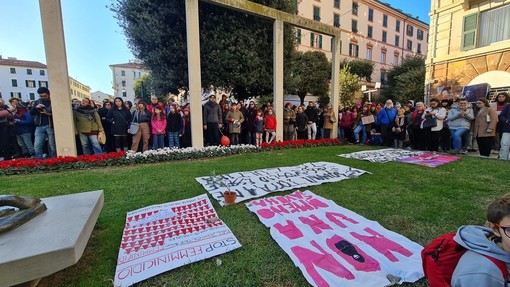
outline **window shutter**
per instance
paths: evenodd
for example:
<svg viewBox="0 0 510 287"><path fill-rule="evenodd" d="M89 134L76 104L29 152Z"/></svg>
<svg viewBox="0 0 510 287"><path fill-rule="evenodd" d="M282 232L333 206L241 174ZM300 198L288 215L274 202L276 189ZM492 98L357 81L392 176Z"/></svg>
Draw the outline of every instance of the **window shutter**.
<svg viewBox="0 0 510 287"><path fill-rule="evenodd" d="M315 45L315 37L314 33L310 33L310 47L314 47Z"/></svg>
<svg viewBox="0 0 510 287"><path fill-rule="evenodd" d="M319 35L319 48L322 49L322 35Z"/></svg>
<svg viewBox="0 0 510 287"><path fill-rule="evenodd" d="M467 50L471 49L476 48L476 38L478 22L478 13L477 13L469 15L465 16L464 15L463 24L463 29L462 46L462 50Z"/></svg>

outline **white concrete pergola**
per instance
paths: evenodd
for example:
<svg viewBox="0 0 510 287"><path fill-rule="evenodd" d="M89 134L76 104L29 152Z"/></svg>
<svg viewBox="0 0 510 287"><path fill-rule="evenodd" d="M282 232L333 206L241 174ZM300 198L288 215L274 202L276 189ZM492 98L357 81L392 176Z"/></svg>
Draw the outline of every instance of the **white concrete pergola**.
<svg viewBox="0 0 510 287"><path fill-rule="evenodd" d="M77 156L72 113L68 97L68 72L60 0L39 0L43 30L49 81L51 89L52 107L55 112L53 118L55 129L57 152L58 156ZM275 21L273 27L273 72L274 102L278 124L276 140L282 140L283 128L283 63L284 53L283 28L285 23L333 37L331 101L333 107L338 107L339 73L340 39L340 29L329 25L248 1L240 0L202 0L202 1ZM193 147L203 147L202 109L201 92L202 94L200 52L199 25L199 0L186 0L186 8L187 45L189 77L189 88L191 96L191 115L193 115L191 122L192 142ZM337 126L333 125L332 135L337 135Z"/></svg>

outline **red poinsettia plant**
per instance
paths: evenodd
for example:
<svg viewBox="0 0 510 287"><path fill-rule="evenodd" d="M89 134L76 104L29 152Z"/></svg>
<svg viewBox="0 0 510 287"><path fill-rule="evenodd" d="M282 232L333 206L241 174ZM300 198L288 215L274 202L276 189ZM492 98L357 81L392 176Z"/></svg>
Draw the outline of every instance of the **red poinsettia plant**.
<svg viewBox="0 0 510 287"><path fill-rule="evenodd" d="M97 167L159 162L175 160L192 159L221 156L254 152L267 151L275 149L283 149L304 147L327 146L340 144L339 139L320 139L318 140L295 140L279 142L274 142L270 144L265 143L261 144L261 148L249 145L244 145L225 147L217 147L174 149L170 149L166 148L161 150L155 151L150 150L143 153L136 153L131 151L127 153L123 151L97 155L84 155L76 157L60 157L45 159L20 159L4 161L0 161L0 175L4 175L25 174L34 172L55 171L70 169L79 169Z"/></svg>

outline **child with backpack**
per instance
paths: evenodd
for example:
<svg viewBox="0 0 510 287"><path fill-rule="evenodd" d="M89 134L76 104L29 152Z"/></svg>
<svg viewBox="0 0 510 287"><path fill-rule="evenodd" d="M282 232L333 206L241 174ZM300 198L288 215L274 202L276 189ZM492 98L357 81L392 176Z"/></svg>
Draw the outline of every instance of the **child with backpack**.
<svg viewBox="0 0 510 287"><path fill-rule="evenodd" d="M452 233L441 236L423 249L422 254L424 272L431 287L444 286L460 287L507 286L510 263L510 193L490 203L487 212L488 227L476 226L461 226L456 233Z"/></svg>

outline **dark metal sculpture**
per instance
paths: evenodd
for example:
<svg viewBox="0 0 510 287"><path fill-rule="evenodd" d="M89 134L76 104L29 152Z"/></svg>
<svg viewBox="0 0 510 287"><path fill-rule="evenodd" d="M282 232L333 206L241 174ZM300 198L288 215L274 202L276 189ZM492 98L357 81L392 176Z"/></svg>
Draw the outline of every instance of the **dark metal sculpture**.
<svg viewBox="0 0 510 287"><path fill-rule="evenodd" d="M32 197L28 197L9 195L0 195L0 207L7 206L14 207L16 208L8 208L0 210L0 233L6 232L19 226L25 223L39 214L43 212L48 208L46 206L43 202L42 204L40 199Z"/></svg>

